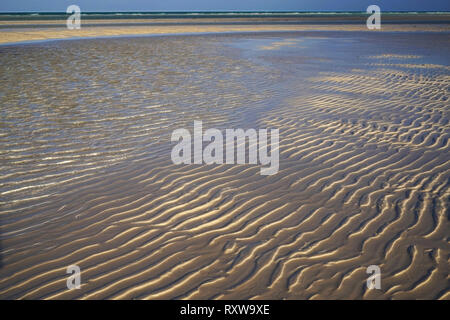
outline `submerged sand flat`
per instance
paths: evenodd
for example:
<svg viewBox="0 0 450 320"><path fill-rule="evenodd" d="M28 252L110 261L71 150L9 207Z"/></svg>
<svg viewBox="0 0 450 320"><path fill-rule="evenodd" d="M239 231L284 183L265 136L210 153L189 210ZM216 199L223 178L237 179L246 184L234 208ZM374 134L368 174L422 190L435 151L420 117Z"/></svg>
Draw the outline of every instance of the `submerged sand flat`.
<svg viewBox="0 0 450 320"><path fill-rule="evenodd" d="M450 120L450 42L447 32L396 33L326 31L73 40L0 47L1 115L0 144L1 171L0 298L5 299L403 299L450 299L449 272ZM259 165L173 165L170 159L172 130L182 128L192 129L194 120L202 120L204 128L280 128L280 171L274 176L261 176ZM66 268L74 263L82 268L81 290L66 290ZM367 266L378 265L381 269L381 290L366 290Z"/></svg>

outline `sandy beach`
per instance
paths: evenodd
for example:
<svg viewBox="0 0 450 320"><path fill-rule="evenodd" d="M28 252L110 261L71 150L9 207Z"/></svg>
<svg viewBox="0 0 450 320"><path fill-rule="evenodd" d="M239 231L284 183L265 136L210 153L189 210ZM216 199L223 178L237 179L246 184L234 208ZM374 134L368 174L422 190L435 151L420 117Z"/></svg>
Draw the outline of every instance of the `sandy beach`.
<svg viewBox="0 0 450 320"><path fill-rule="evenodd" d="M89 26L76 31L58 27L21 28L12 26L0 30L0 58L1 91L0 150L1 172L0 299L450 299L449 273L450 137L450 51L449 24L382 24L382 31L370 31L360 24L233 25ZM171 162L171 133L179 127L191 130L195 120L202 120L204 128L278 128L280 132L280 172L271 176L259 175L259 165L176 165ZM81 290L66 290L66 267L77 264L82 270ZM367 267L371 265L381 266L381 290L366 289ZM72 38L87 37L68 41L16 42Z"/></svg>
<svg viewBox="0 0 450 320"><path fill-rule="evenodd" d="M368 31L365 22L366 16L331 16L322 17L304 17L252 18L248 17L242 18L191 18L177 19L173 18L159 19L96 19L92 17L83 18L81 28L72 30L67 29L65 20L37 20L33 19L29 20L3 19L0 15L0 44L29 41L57 39L68 39L72 38L149 35L196 33L241 32L288 31ZM376 32L450 32L450 14L428 15L399 15L383 16L383 28Z"/></svg>
<svg viewBox="0 0 450 320"><path fill-rule="evenodd" d="M221 25L163 26L133 26L83 27L79 30L69 30L65 27L53 28L16 29L0 30L0 44L41 40L61 39L82 38L89 37L93 38L98 37L152 35L174 34L195 33L245 32L284 31L331 31L335 30L346 31L362 31L367 32L366 25L352 25L335 26L325 25L259 25ZM378 32L412 32L419 31L438 32L450 32L450 25L426 25L419 28L415 25L383 25L383 29Z"/></svg>

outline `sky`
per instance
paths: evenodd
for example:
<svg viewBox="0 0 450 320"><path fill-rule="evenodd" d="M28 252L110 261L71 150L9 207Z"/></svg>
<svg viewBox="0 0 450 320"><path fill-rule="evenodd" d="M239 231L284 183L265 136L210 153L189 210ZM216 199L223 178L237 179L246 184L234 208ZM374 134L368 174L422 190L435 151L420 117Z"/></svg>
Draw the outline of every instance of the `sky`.
<svg viewBox="0 0 450 320"><path fill-rule="evenodd" d="M0 12L20 12L24 11L39 12L65 12L67 7L72 4L76 4L80 7L82 12L115 11L364 11L370 5L374 4L379 5L382 11L450 11L450 0L333 0L215 0L0 0Z"/></svg>

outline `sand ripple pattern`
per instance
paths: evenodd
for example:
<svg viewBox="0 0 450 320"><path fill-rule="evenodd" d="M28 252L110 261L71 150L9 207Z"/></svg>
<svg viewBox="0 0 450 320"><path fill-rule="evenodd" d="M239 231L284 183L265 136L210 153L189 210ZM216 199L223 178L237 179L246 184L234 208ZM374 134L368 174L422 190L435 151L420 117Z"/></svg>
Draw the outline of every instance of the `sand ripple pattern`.
<svg viewBox="0 0 450 320"><path fill-rule="evenodd" d="M0 139L1 174L0 297L10 299L416 299L450 299L449 270L450 168L449 39L444 35L383 35L320 33L232 35L85 40L0 48L1 116ZM181 127L192 129L193 120L203 119L205 127L230 128L280 128L280 172L273 176L261 176L257 165L173 165L170 160L170 132ZM66 290L66 267L72 264L82 267L82 290ZM366 290L366 267L379 264L382 272L382 290ZM439 52L430 43L440 42Z"/></svg>

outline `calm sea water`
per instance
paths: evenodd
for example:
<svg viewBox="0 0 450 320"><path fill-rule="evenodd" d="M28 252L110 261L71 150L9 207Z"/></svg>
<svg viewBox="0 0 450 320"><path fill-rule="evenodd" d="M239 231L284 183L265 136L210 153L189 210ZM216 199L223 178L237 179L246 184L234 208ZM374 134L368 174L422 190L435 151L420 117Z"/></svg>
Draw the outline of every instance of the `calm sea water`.
<svg viewBox="0 0 450 320"><path fill-rule="evenodd" d="M364 11L343 11L339 12L327 11L295 11L283 12L279 11L275 12L252 12L247 11L243 12L82 12L83 19L161 19L168 18L172 19L209 18L293 18L320 17L352 17L365 16L368 14ZM8 13L0 13L0 20L57 20L64 19L69 15L64 12L10 12ZM383 15L393 16L404 15L409 15L413 16L422 15L446 15L450 14L448 11L419 12L415 11L407 12L394 12L383 12Z"/></svg>

